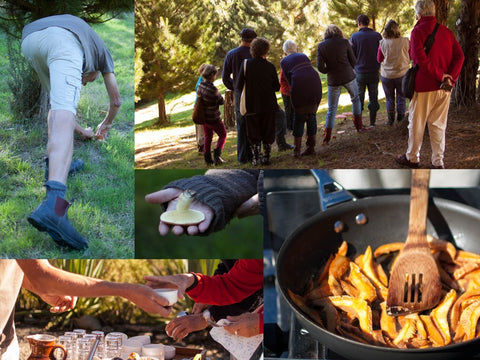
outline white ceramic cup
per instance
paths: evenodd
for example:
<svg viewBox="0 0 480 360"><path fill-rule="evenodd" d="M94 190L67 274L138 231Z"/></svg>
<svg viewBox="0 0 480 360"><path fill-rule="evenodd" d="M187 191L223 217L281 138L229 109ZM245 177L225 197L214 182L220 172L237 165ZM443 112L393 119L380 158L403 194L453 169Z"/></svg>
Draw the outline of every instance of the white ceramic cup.
<svg viewBox="0 0 480 360"><path fill-rule="evenodd" d="M136 341L142 344L142 345L149 344L151 343L151 339L150 336L146 335L140 335L136 336L128 338L128 340Z"/></svg>
<svg viewBox="0 0 480 360"><path fill-rule="evenodd" d="M178 297L178 290L176 289L171 289L165 288L163 289L154 289L157 294L164 298L168 301L168 305L170 306L174 305L177 301Z"/></svg>
<svg viewBox="0 0 480 360"><path fill-rule="evenodd" d="M164 345L162 344L147 344L142 346L142 356L150 356L155 357L161 360L164 360Z"/></svg>
<svg viewBox="0 0 480 360"><path fill-rule="evenodd" d="M143 344L141 342L129 339L123 342L122 347L122 357L127 359L129 355L134 352L139 354L141 353Z"/></svg>
<svg viewBox="0 0 480 360"><path fill-rule="evenodd" d="M169 360L174 358L176 353L176 350L174 346L170 346L166 345L164 347L164 356L165 360Z"/></svg>

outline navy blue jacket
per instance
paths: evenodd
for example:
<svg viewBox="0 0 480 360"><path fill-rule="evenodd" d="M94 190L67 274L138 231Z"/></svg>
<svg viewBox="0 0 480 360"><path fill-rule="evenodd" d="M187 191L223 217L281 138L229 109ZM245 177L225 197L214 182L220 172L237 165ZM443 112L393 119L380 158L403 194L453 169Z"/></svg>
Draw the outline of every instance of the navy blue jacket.
<svg viewBox="0 0 480 360"><path fill-rule="evenodd" d="M318 73L314 68L309 58L304 53L294 53L287 56L281 60L281 67L290 87L290 93L292 104L296 112L300 114L314 114L316 113L322 97L322 86L320 77Z"/></svg>
<svg viewBox="0 0 480 360"><path fill-rule="evenodd" d="M353 34L350 40L356 59L355 72L362 74L379 72L380 65L377 60L377 54L379 43L382 38L381 34L370 28L361 28L359 31Z"/></svg>
<svg viewBox="0 0 480 360"><path fill-rule="evenodd" d="M243 59L251 59L250 48L246 46L240 46L236 48L231 50L227 54L223 65L222 80L224 84L227 88L231 90L235 90L235 84L237 77L238 72L240 68L243 64ZM231 76L231 75L233 75L233 80Z"/></svg>

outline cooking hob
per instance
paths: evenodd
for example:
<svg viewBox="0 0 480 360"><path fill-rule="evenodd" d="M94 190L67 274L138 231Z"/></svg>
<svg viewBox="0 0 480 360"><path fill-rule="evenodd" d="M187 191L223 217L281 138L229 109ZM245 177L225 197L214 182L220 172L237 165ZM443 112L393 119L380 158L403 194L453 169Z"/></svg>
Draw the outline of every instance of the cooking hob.
<svg viewBox="0 0 480 360"><path fill-rule="evenodd" d="M264 297L265 301L264 314L265 331L264 338L264 353L265 359L344 359L339 355L335 353L314 339L298 322L290 309L277 290L275 274L275 266L278 252L283 242L295 228L320 211L325 207L321 200L318 183L310 170L265 170L265 190L267 194L267 224L265 228L264 257ZM430 196L451 200L480 209L480 183L474 182L462 187L430 188ZM375 185L371 187L363 185L357 189L348 189L348 194L358 199L372 196L406 194L410 193L409 187L391 188L387 186L378 186L378 182L373 181ZM444 170L442 176L448 177L450 183L456 181L451 177L460 176L465 177L465 172L456 172L452 170ZM326 192L342 191L342 186L336 183L327 185ZM371 170L367 177L372 176L373 172L379 172L383 170ZM472 174L477 178L479 173L472 170ZM474 359L480 359L479 355Z"/></svg>

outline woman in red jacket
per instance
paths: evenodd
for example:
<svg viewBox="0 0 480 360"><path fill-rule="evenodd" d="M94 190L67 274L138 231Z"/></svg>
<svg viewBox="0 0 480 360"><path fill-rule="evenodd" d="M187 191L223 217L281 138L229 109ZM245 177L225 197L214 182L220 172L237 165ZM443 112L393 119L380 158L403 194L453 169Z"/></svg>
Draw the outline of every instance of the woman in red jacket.
<svg viewBox="0 0 480 360"><path fill-rule="evenodd" d="M147 285L153 288L167 287L173 285L178 288L178 295L182 298L186 292L194 301L214 305L227 305L239 302L257 291L263 287L263 259L239 259L229 272L224 274L212 276L208 276L198 273L194 273L160 276L146 276ZM263 308L261 308L255 313L249 313L230 318L234 323L225 327L228 330L240 336L252 336L263 332Z"/></svg>
<svg viewBox="0 0 480 360"><path fill-rule="evenodd" d="M431 50L427 56L424 49L425 42L428 36L433 33L437 21L435 17L435 3L431 0L420 0L414 5L418 20L411 34L410 47L410 55L414 64L418 64L419 68L415 79L415 92L409 107L409 132L408 147L406 153L395 158L398 164L418 169L420 161L420 151L422 144L425 126L428 125L432 153L431 168L444 168L445 134L452 87L458 79L464 60L464 55L461 48L452 31L443 25L439 24Z"/></svg>

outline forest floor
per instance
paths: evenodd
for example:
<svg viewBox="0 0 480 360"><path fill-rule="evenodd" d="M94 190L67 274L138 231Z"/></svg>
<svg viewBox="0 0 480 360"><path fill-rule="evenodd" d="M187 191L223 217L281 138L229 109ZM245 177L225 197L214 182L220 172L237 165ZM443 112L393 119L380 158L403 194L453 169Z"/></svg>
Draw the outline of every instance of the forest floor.
<svg viewBox="0 0 480 360"><path fill-rule="evenodd" d="M318 128L316 150L316 155L294 158L292 151L278 152L275 145L273 147L271 165L265 168L288 168L299 169L322 168L365 168L376 169L401 167L394 160L394 156L404 153L407 148L408 134L407 121L390 126L383 125L387 118L387 112L378 112L376 126L361 134L356 131L350 119L337 119L333 132L332 140L328 146L322 146L322 132L324 117L320 111L317 115ZM136 132L135 167L148 169L173 168L206 168L203 158L198 152L195 137L195 128L192 123L179 126L170 126ZM445 168L480 168L480 104L471 108L450 110L446 135ZM248 168L252 165L241 165L236 160L236 129L227 129L227 141L222 156L228 162L224 167L233 168ZM421 167L429 167L431 156L430 140L426 129L421 155ZM293 135L289 132L286 137L288 143L293 144ZM339 115L344 111L349 111L348 106L343 109L339 108ZM364 125L368 125L369 119L364 117ZM368 118L368 112L364 111L364 116ZM217 139L215 135L212 149ZM137 109L136 118L140 115ZM305 148L305 138L302 146ZM385 109L383 100L382 109Z"/></svg>

